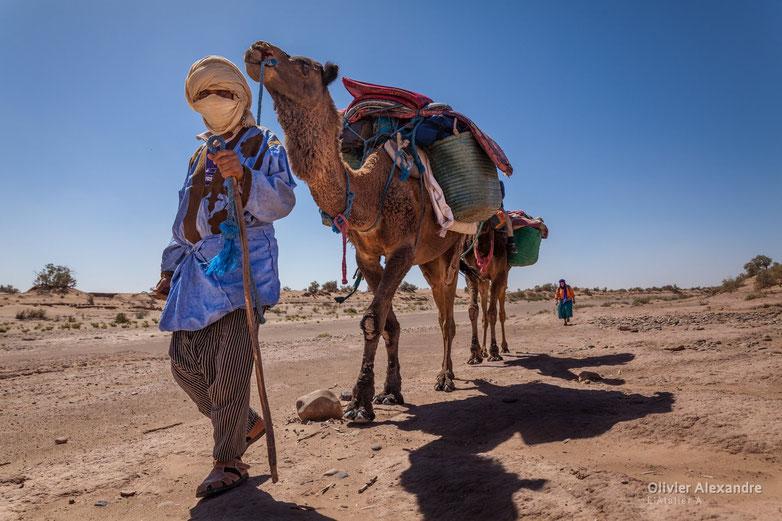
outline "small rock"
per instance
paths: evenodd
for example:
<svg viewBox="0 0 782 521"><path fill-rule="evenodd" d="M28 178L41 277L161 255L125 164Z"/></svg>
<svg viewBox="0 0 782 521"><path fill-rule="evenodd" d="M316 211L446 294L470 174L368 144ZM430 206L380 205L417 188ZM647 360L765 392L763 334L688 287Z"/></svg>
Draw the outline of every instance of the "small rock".
<svg viewBox="0 0 782 521"><path fill-rule="evenodd" d="M104 507L108 505L108 501L104 500L97 500L94 504L95 506L100 507Z"/></svg>
<svg viewBox="0 0 782 521"><path fill-rule="evenodd" d="M370 448L374 451L378 451L382 449L382 445L379 443L374 443L376 444L372 444Z"/></svg>
<svg viewBox="0 0 782 521"><path fill-rule="evenodd" d="M136 491L134 490L121 490L120 492L120 496L124 498L126 498L131 497L136 495Z"/></svg>
<svg viewBox="0 0 782 521"><path fill-rule="evenodd" d="M765 337L764 335L763 341L772 341L772 337L770 335L766 335Z"/></svg>
<svg viewBox="0 0 782 521"><path fill-rule="evenodd" d="M57 444L64 444L68 442L68 438L66 437L58 437L54 439L56 445Z"/></svg>
<svg viewBox="0 0 782 521"><path fill-rule="evenodd" d="M337 419L341 418L343 414L342 406L336 395L328 390L317 390L306 395L299 397L296 402L297 412L301 421L324 421L332 418Z"/></svg>
<svg viewBox="0 0 782 521"><path fill-rule="evenodd" d="M340 394L340 400L343 401L348 401L348 402L352 400L352 391L342 391Z"/></svg>
<svg viewBox="0 0 782 521"><path fill-rule="evenodd" d="M669 351L674 352L682 351L686 348L685 347L684 345L680 345L676 346L672 346L664 347L664 349Z"/></svg>
<svg viewBox="0 0 782 521"><path fill-rule="evenodd" d="M565 444L569 442L570 440L570 438L567 438L563 440L564 445Z"/></svg>
<svg viewBox="0 0 782 521"><path fill-rule="evenodd" d="M75 502L76 502L74 498L69 498L68 503L69 504L75 504Z"/></svg>
<svg viewBox="0 0 782 521"><path fill-rule="evenodd" d="M331 476L336 474L340 471L338 469L334 468L328 470L322 475L327 476Z"/></svg>
<svg viewBox="0 0 782 521"><path fill-rule="evenodd" d="M348 477L349 475L347 472L343 471L339 471L333 476L339 479L343 479Z"/></svg>

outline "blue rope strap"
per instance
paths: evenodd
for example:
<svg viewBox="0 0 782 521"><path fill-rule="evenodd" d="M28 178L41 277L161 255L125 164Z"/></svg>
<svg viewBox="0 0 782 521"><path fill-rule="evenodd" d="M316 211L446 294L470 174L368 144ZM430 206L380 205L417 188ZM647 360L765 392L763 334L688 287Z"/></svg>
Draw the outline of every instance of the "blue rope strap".
<svg viewBox="0 0 782 521"><path fill-rule="evenodd" d="M260 64L258 99L257 108L257 114L256 121L260 126L262 107L263 93L265 66L274 66L277 64L277 60L273 58L267 58L262 60Z"/></svg>
<svg viewBox="0 0 782 521"><path fill-rule="evenodd" d="M239 234L234 197L233 182L227 178L224 183L227 194L227 218L219 225L223 239L223 248L210 262L206 270L206 275L213 275L221 277L230 272L235 271L241 264L241 251L237 242ZM213 154L225 149L226 143L222 136L214 135L207 140L207 150Z"/></svg>
<svg viewBox="0 0 782 521"><path fill-rule="evenodd" d="M350 190L350 177L347 171L344 172L346 181L345 210L333 217L323 210L319 209L322 221L326 225L331 227L333 232L339 234L344 232L351 214L354 197L354 193Z"/></svg>

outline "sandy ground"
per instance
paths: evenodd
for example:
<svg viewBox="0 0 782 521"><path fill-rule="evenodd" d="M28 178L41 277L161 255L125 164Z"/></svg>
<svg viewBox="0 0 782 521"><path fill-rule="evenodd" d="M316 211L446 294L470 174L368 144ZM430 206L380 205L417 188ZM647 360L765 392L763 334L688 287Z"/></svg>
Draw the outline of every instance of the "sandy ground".
<svg viewBox="0 0 782 521"><path fill-rule="evenodd" d="M468 367L469 326L462 297L457 311L458 328L454 359L458 390L449 394L434 392L433 383L441 361L441 341L430 299L423 292L398 301L402 326L401 357L405 406L377 406L377 422L358 428L339 422L301 424L294 411L297 396L322 387L338 392L351 388L359 367L362 346L357 316L366 301L365 295L337 310L327 300L292 294L261 332L280 461L280 483L270 483L263 442L249 450L252 479L237 490L211 500L197 501L192 493L211 466L211 427L171 379L166 352L169 338L155 329L158 306L143 295L89 297L75 292L62 298L33 295L0 297L0 519L92 520L227 519L238 520L503 519L782 519L782 292L748 301L744 289L734 294L676 299L657 296L649 303L634 306L626 294L580 298L572 328L555 321L551 302L521 302L508 305L510 353L501 361ZM761 493L736 493L696 488L747 483L761 486ZM16 321L20 309L46 309L46 320ZM582 370L597 372L604 380L590 383L577 378ZM379 349L376 382L384 381L385 354ZM323 476L331 468L346 471L348 477ZM123 311L130 322L115 323L116 313ZM377 478L362 494L359 488ZM123 499L119 491L135 492Z"/></svg>

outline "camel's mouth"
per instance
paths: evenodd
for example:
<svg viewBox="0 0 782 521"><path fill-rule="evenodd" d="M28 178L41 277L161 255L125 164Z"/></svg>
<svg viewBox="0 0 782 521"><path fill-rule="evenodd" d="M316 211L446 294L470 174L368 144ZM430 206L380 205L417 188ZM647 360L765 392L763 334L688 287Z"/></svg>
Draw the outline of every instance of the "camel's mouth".
<svg viewBox="0 0 782 521"><path fill-rule="evenodd" d="M265 41L258 41L251 46L247 51L245 55L245 63L249 65L260 65L261 62L267 60L275 60L279 61L284 60L289 60L290 56L280 49Z"/></svg>

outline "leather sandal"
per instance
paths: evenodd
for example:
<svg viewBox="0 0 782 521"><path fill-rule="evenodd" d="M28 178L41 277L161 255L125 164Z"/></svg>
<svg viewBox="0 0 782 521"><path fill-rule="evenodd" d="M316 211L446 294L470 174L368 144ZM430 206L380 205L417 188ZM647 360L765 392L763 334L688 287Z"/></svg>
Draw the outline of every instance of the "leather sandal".
<svg viewBox="0 0 782 521"><path fill-rule="evenodd" d="M266 433L266 429L265 424L263 419L259 417L257 421L253 425L249 431L246 436L246 442L245 453L249 446L261 439Z"/></svg>
<svg viewBox="0 0 782 521"><path fill-rule="evenodd" d="M250 466L242 462L240 458L236 458L226 462L216 461L212 470L201 484L196 491L196 497L201 498L211 497L232 489L238 486L248 479L249 475L247 471Z"/></svg>

